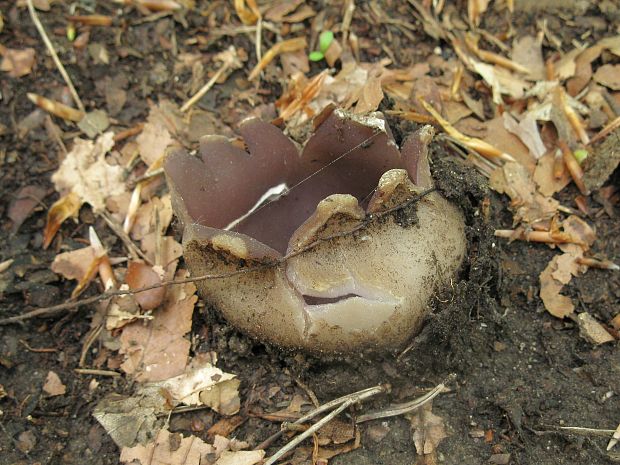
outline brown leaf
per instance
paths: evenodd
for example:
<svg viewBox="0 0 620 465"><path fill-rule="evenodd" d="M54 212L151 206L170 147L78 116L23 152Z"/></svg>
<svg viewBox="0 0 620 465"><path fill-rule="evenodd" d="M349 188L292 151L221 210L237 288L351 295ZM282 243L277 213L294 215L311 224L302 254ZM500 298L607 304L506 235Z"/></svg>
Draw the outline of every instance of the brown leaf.
<svg viewBox="0 0 620 465"><path fill-rule="evenodd" d="M507 194L511 199L512 210L514 211L514 218L516 223L522 222L526 224L531 224L552 218L556 214L559 204L555 199L541 195L537 190L536 185L525 167L518 163L508 162L501 168L496 169L492 174L489 181L490 187L498 192Z"/></svg>
<svg viewBox="0 0 620 465"><path fill-rule="evenodd" d="M142 262L136 261L131 261L128 266L125 278L125 281L132 290L161 283L161 277L154 271L152 267ZM158 307L163 301L165 293L165 288L164 286L145 291L134 294L135 299L141 307L143 311L152 310Z"/></svg>
<svg viewBox="0 0 620 465"><path fill-rule="evenodd" d="M541 273L539 278L540 282L540 296L547 310L554 316L558 318L564 318L570 315L574 312L574 305L569 297L559 294L565 284L569 283L571 279L579 273L580 269L577 259L583 255L582 248L574 244L564 244L565 253L562 255L557 255L549 262L547 266Z"/></svg>
<svg viewBox="0 0 620 465"><path fill-rule="evenodd" d="M606 64L597 69L594 75L594 80L600 84L605 86L613 90L620 90L620 64L614 65Z"/></svg>
<svg viewBox="0 0 620 465"><path fill-rule="evenodd" d="M62 197L51 206L48 212L45 226L43 234L43 248L45 249L49 246L55 235L64 221L71 217L77 216L79 209L82 204L82 201L76 193L71 192Z"/></svg>
<svg viewBox="0 0 620 465"><path fill-rule="evenodd" d="M211 387L200 391L199 398L201 403L210 407L217 412L223 415L233 415L239 412L240 406L240 401L238 393L240 382L238 379L229 379L231 380L220 381Z"/></svg>
<svg viewBox="0 0 620 465"><path fill-rule="evenodd" d="M219 459L216 461L214 465L253 465L259 463L263 458L266 453L262 450L258 450L256 451L239 451L235 452L229 451L223 452Z"/></svg>
<svg viewBox="0 0 620 465"><path fill-rule="evenodd" d="M442 418L436 415L431 412L432 406L432 402L428 402L413 412L410 419L413 432L413 440L418 454L422 456L436 455L436 449L439 443L447 436L444 423Z"/></svg>
<svg viewBox="0 0 620 465"><path fill-rule="evenodd" d="M0 70L8 73L10 77L17 78L30 74L35 61L35 50L32 48L28 48L20 50L14 49L10 49L0 46L0 53L3 57L2 61L0 64Z"/></svg>
<svg viewBox="0 0 620 465"><path fill-rule="evenodd" d="M54 396L63 395L66 393L66 386L62 382L57 374L53 371L49 371L45 382L43 386L43 390L50 396Z"/></svg>
<svg viewBox="0 0 620 465"><path fill-rule="evenodd" d="M552 196L555 193L560 191L570 183L571 179L568 170L564 170L561 177L559 179L554 176L554 153L548 153L539 159L535 169L533 178L536 183L541 194L548 197Z"/></svg>
<svg viewBox="0 0 620 465"><path fill-rule="evenodd" d="M594 317L587 312L582 312L577 317L577 321L579 328L581 337L582 337L594 345L598 345L616 341L614 337L608 332L605 329Z"/></svg>
<svg viewBox="0 0 620 465"><path fill-rule="evenodd" d="M37 205L39 205L46 194L46 189L35 185L23 186L19 191L18 191L10 205L7 216L14 223L11 229L14 234L15 233Z"/></svg>
<svg viewBox="0 0 620 465"><path fill-rule="evenodd" d="M534 81L545 80L546 76L545 67L542 51L542 42L535 37L528 35L526 35L514 41L512 49L512 59L517 63L529 69L529 73L526 77Z"/></svg>
<svg viewBox="0 0 620 465"><path fill-rule="evenodd" d="M112 131L99 136L96 141L76 139L74 147L66 156L58 170L51 176L56 188L62 194L74 193L83 202L90 204L96 212L105 209L105 201L107 197L120 194L126 191L123 168L117 165L110 165L106 160L106 154L110 151L114 144Z"/></svg>
<svg viewBox="0 0 620 465"><path fill-rule="evenodd" d="M123 447L121 450L120 461L124 463L139 463L143 465L199 465L204 462L203 459L206 455L214 453L214 448L197 437L193 436L183 437L182 433L170 433L167 429L162 429L157 435L153 441L145 445L140 444L133 447Z"/></svg>
<svg viewBox="0 0 620 465"><path fill-rule="evenodd" d="M56 256L51 266L52 271L63 276L67 279L74 279L80 281L84 278L91 265L96 258L96 254L94 250L91 246L86 247L68 252L61 253Z"/></svg>
<svg viewBox="0 0 620 465"><path fill-rule="evenodd" d="M216 423L211 426L207 431L207 436L212 437L217 435L220 436L227 437L234 431L242 424L247 420L242 415L237 415L232 417L225 417L221 419Z"/></svg>
<svg viewBox="0 0 620 465"><path fill-rule="evenodd" d="M163 307L154 314L154 319L145 324L141 321L131 323L124 327L120 340L121 346L120 353L125 354L126 358L121 367L126 373L132 374L139 382L150 381L159 381L179 375L184 372L189 352L190 343L184 336L191 328L191 318L197 298L195 294L196 288L192 283L184 285L173 286L167 294ZM177 274L179 278L187 276L187 272L182 271Z"/></svg>

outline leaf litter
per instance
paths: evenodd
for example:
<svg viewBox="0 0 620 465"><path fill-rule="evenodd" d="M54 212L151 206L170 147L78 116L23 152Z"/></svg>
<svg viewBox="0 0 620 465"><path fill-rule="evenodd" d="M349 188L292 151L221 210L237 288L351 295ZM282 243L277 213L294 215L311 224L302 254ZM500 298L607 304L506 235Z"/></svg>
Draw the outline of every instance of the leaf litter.
<svg viewBox="0 0 620 465"><path fill-rule="evenodd" d="M339 71L329 68L311 75L306 57L309 41L304 36L278 41L261 56L246 78L253 81L281 62L283 91L276 102L275 121L293 135L303 132L311 119L330 103L361 113L376 111L386 96L394 101L395 116L434 123L468 151L467 159L489 178L492 189L509 197L514 229L495 232L506 239L542 242L562 253L554 256L540 275L540 297L547 311L555 317L576 319L582 337L596 345L614 341L614 336L589 312L576 313L572 299L561 293L575 276L588 271L587 256L596 238L594 230L576 212L553 197L572 180L578 183L580 174L570 169L570 155L583 147L589 152L581 176L588 177L591 160L610 157L589 138L597 135L585 125L598 109L603 125L610 122L603 93L619 91L617 64L596 64L602 52L620 55L620 36L606 38L588 47L577 47L547 62L541 49L545 32L514 39L512 46L500 42L503 53L489 52L488 37L478 29L466 32L445 29L440 7L432 10L415 3L426 31L449 42L457 58L431 57L446 73L436 77L426 62L397 70L389 59L364 62L357 59L359 47L353 38L339 44L327 64L341 63ZM115 297L102 305L106 337L115 338L122 361L120 369L138 383L135 395L126 399L110 398L101 402L93 413L120 446L122 462L251 465L264 459L264 451L242 451L236 442L216 435L214 445L199 438L170 432L160 415L182 404L209 407L227 417L240 411L239 379L198 357L190 361L191 343L188 336L197 299L193 283L181 285L157 287L145 292ZM60 199L49 209L44 241L49 246L64 220L76 216L84 203L97 214L110 214L123 223L130 240L138 241L144 259L130 255L109 260L120 289L133 290L188 276L184 269L177 269L181 248L166 232L173 218L169 195L162 193L162 180L157 171L167 150L176 144L190 145L191 119L203 110L195 109L185 116L175 103L163 99L149 107L149 116L139 129L129 158L120 163L123 149L117 142L106 113L100 110L79 116L67 109L89 140L77 138L52 178ZM315 446L296 450L294 463L323 460L360 446L359 431L346 422L335 420L317 434ZM276 2L265 10L249 0L233 2L240 21L258 31L263 20L282 25L300 23L318 14L303 2ZM51 269L84 288L99 271L98 259L108 252L92 243L87 247L57 254ZM436 463L436 447L446 435L444 421L432 413L429 402L410 415L414 444L422 463ZM1 69L14 79L31 73L34 62L34 49L12 50L3 47ZM190 10L195 6L187 2L136 2L145 13ZM479 25L489 2L469 0L467 14L472 24ZM37 202L13 203L14 228L18 228ZM44 389L50 395L64 395L64 386L51 370ZM216 81L222 85L231 80L230 71L241 66L235 49L227 51L236 64ZM480 100L471 99L463 81L477 87ZM614 162L598 180L599 188L618 163ZM556 155L562 142L569 148L563 157ZM23 192L40 201L43 191ZM324 446L348 444L329 452ZM61 107L40 103L46 111ZM133 188L128 181L133 178L140 179ZM102 276L102 287L110 286Z"/></svg>

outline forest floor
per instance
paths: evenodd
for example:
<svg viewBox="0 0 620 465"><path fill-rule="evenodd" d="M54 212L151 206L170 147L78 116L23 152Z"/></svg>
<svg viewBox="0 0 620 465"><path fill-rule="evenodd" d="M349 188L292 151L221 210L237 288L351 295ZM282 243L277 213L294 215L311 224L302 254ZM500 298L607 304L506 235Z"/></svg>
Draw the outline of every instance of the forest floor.
<svg viewBox="0 0 620 465"><path fill-rule="evenodd" d="M293 433L276 439L257 455L242 455L238 449L254 449L288 422L320 403L382 383L392 387L355 407L283 459L283 463L384 464L620 464L620 445L607 449L620 420L620 273L609 263L620 260L620 229L618 201L618 131L600 132L620 114L620 8L612 1L516 1L513 13L502 0L468 17L467 6L486 3L448 0L440 12L422 1L260 2L260 35L251 2L210 1L36 2L37 14L74 83L85 110L78 110L23 1L0 0L0 109L0 457L1 464L225 463L250 465L276 453ZM154 320L110 325L108 311L115 298L98 301L106 282L91 230L96 232L118 281L127 280L127 261L139 268L159 251L148 238L166 236L167 262L175 265L162 277L139 276L136 287L186 275L180 251L181 230L172 218L166 184L156 169L166 146L177 143L193 151L204 134L235 135L239 122L251 115L275 121L300 143L309 120L327 102L361 113L378 110L385 112L397 143L425 121L447 129L420 105L420 98L438 108L449 125L498 147L524 167L515 181L504 164L484 160L457 137L438 137L431 146L433 175L441 192L465 210L470 255L452 289L438 298L422 338L406 352L374 355L352 354L324 357L271 347L242 335L194 293L193 284L160 296ZM206 359L241 382L219 388L232 391L238 404L177 412L132 410L112 399L145 399L144 384L181 375L188 365ZM541 117L518 136L536 135L528 144L504 128L503 112L520 118L555 94L551 114L568 95L585 108L577 118L588 138L602 136L590 145L565 116ZM355 415L415 399L453 374L431 404L407 414L354 425ZM556 177L558 141L590 151L584 164L587 196L573 182L567 165ZM89 158L107 130L115 134L107 157L83 163L80 177L61 173L61 163L71 157ZM541 227L552 243L521 240L539 226L527 220L551 198L557 200ZM305 37L248 78L257 64L257 36L262 52L291 38ZM161 339L140 340L139 330L156 324L158 314L182 315ZM167 353L178 350L177 371L153 374L145 361ZM128 233L119 233L131 199L136 185L142 185L140 208ZM326 60L308 61L308 52L320 49L319 32L332 31L335 37L325 50ZM500 66L480 48L525 64L531 74ZM116 415L117 426L138 422L132 437L120 437L101 417ZM120 188L94 168L99 163L125 170ZM569 216L587 229L585 240L557 239L569 230ZM188 109L179 109L222 68L213 86ZM34 105L29 92L53 100L51 113ZM542 82L556 82L547 91L526 93ZM54 202L66 221L48 218ZM310 89L319 74L326 73L316 93ZM601 173L595 157L611 159ZM76 205L66 196L81 186ZM514 241L493 234L511 229ZM76 151L78 137L91 143ZM137 441L150 445L140 453ZM597 260L586 267L583 256ZM140 363L133 358L140 343ZM153 419L151 430L140 423ZM85 288L75 296L77 282Z"/></svg>

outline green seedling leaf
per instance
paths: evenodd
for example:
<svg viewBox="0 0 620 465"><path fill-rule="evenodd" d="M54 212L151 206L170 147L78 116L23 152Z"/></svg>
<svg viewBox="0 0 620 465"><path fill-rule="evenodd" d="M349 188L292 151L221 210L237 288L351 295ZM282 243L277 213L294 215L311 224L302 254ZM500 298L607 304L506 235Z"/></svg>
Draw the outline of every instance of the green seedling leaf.
<svg viewBox="0 0 620 465"><path fill-rule="evenodd" d="M332 31L324 31L320 34L319 39L319 50L324 54L327 50L332 42L334 38L334 35Z"/></svg>
<svg viewBox="0 0 620 465"><path fill-rule="evenodd" d="M324 59L324 55L323 52L319 51L312 51L309 55L308 57L310 61L316 62L320 61Z"/></svg>
<svg viewBox="0 0 620 465"><path fill-rule="evenodd" d="M579 149L574 151L574 154L575 158L580 165L585 161L588 156L588 154L587 150L583 149Z"/></svg>

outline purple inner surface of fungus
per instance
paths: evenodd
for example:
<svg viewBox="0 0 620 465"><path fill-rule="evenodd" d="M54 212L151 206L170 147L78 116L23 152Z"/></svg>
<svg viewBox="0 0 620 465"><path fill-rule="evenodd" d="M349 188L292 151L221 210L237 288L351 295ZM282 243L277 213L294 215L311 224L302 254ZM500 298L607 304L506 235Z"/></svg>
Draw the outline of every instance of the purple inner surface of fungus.
<svg viewBox="0 0 620 465"><path fill-rule="evenodd" d="M254 118L244 121L240 126L239 131L247 148L247 152L221 136L206 136L200 143L200 157L175 152L166 159L166 172L175 184L189 216L194 223L217 229L223 229L248 213L268 190L283 183L291 190L272 202L267 203L232 227L232 231L252 237L282 254L286 253L291 236L312 214L320 201L333 194L349 194L355 196L363 207L372 193L382 175L390 169L405 168L413 181L418 180L419 143L404 143L402 152L398 149L381 114L356 118L331 108L318 118L321 122L300 153L294 143L275 126Z"/></svg>

